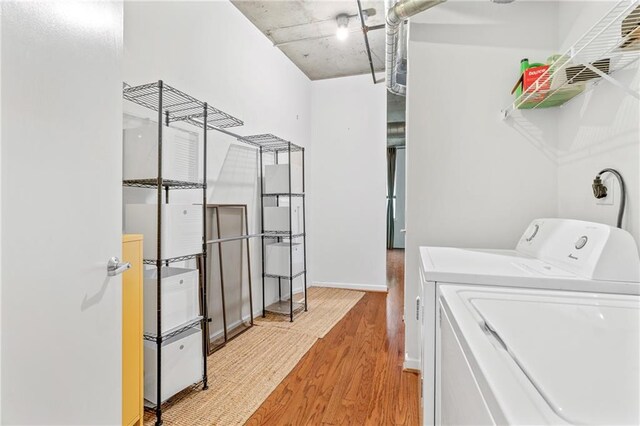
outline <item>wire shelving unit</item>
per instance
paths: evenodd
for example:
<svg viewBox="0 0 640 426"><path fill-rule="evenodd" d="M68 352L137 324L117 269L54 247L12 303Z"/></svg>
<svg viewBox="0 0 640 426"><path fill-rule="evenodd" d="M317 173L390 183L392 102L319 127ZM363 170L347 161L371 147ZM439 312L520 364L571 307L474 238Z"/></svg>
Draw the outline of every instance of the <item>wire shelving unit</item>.
<svg viewBox="0 0 640 426"><path fill-rule="evenodd" d="M200 273L199 297L200 315L184 324L158 334L145 333L144 339L156 343L156 404L152 408L155 412L157 426L162 425L162 350L163 342L188 330L197 327L201 327L203 364L202 381L193 385L202 384L203 391L208 388L207 366L208 346L208 319L206 271L207 246L206 241L207 217L206 213L207 199L207 132L203 131L202 182L188 182L163 179L162 161L163 147L163 127L176 122L185 122L204 129L213 124L222 128L243 125L242 121L161 81L135 86L124 85L123 98L151 110L157 112L158 161L157 176L144 179L128 180L122 181L125 187L145 188L157 191L157 233L156 237L157 251L155 259L143 259L145 265L155 265L157 271L156 330L162 330L162 278L161 269L171 263L194 259L198 261ZM202 221L202 252L189 255L171 258L163 258L162 237L162 203L169 203L169 190L201 189L203 214Z"/></svg>
<svg viewBox="0 0 640 426"><path fill-rule="evenodd" d="M189 322L160 334L145 334L143 339L157 343L157 404L152 408L156 415L156 426L162 425L161 349L163 342L188 330L200 326L202 333L203 375L201 382L192 384L191 388L202 386L203 390L208 389L207 362L209 343L207 293L207 245L233 241L256 238L262 238L262 264L263 316L268 312L286 314L292 322L295 314L307 310L307 276L305 211L304 148L271 134L243 136L226 129L244 125L242 121L212 106L160 81L137 86L124 85L123 92L124 99L156 112L158 119L158 172L156 177L123 181L123 186L156 190L158 207L157 218L157 255L155 259L143 259L145 265L155 265L158 271L172 263L196 259L200 273L200 305L201 315ZM259 154L259 168L261 211L261 233L249 234L248 226L244 235L207 241L207 134L211 130L231 136L239 142L256 148ZM203 214L202 235L202 252L173 258L162 258L161 231L163 192L164 201L168 203L170 190L201 189ZM162 179L162 128L176 122L187 123L203 130L203 178L201 182L190 182ZM280 154L286 154L289 172L289 192L264 193L263 158L264 154L272 154L276 165ZM280 242L287 240L289 245L289 274L283 275L266 274L265 269L265 241L270 239ZM287 198L289 209L289 231L264 230L264 203L267 198L275 198L277 207L282 199ZM302 172L302 193L292 193L291 153L301 152ZM265 307L265 281L269 278L278 279L279 301ZM293 232L291 207L293 198L302 200L302 232ZM302 239L303 269L294 273L292 262L292 247L295 239ZM299 302L294 301L293 279L303 277L304 300ZM156 329L161 331L161 274L157 273L157 302L158 309ZM290 285L289 299L282 299L282 279L288 280ZM253 325L253 313L251 307L251 325ZM245 226L248 219L245 213Z"/></svg>
<svg viewBox="0 0 640 426"><path fill-rule="evenodd" d="M261 217L261 233L247 236L247 238L261 237L262 241L262 295L263 317L269 312L289 316L290 321L294 320L295 314L308 310L307 295L307 269L306 250L307 246L305 217L306 219L306 212L304 168L305 162L305 148L271 134L260 134L248 136L242 136L215 124L205 123L197 116L191 116L185 120L205 129L214 131L234 137L238 142L257 148L259 155L259 166L258 177L260 181ZM291 209L289 213L289 232L264 230L264 201L269 198L275 198L278 207L282 198L288 199L290 209L294 198L302 199L302 233L292 233ZM273 155L274 160L277 164L279 154L287 154L287 159L289 166L289 192L268 193L264 192L263 155ZM274 275L265 273L265 242L268 238L281 242L285 239L289 241L289 251L290 273L286 275ZM301 152L302 172L302 193L291 192L291 153ZM302 239L303 259L303 270L293 273L292 262L293 239ZM276 303L266 306L265 294L266 278L278 279L279 299ZM300 302L294 301L293 286L293 279L303 276L303 287L304 299ZM290 288L290 296L288 300L283 300L282 293L282 279L289 280Z"/></svg>
<svg viewBox="0 0 640 426"><path fill-rule="evenodd" d="M289 316L289 320L293 323L295 314L308 310L307 297L307 287L306 232L305 219L306 215L305 190L305 152L304 148L271 134L261 134L243 137L243 139L259 146L259 163L261 202L261 223L263 260L262 290L263 318L267 312ZM269 154L273 156L274 164L279 164L279 154L286 154L288 169L288 192L282 192L268 193L264 192L265 185L264 172L264 154ZM267 273L265 267L266 240L274 240L278 242L288 242L289 248L289 274L279 275ZM288 231L276 231L265 229L264 211L266 198L275 198L276 206L280 206L282 199L288 199L289 223ZM292 156L294 152L301 152L302 190L301 194L292 192L292 182L294 178L292 171ZM293 233L293 206L292 202L294 198L300 198L302 205L302 232ZM278 301L267 306L265 297L266 279L278 279ZM301 240L303 253L303 269L299 271L293 271L293 250L294 240ZM303 277L303 301L294 301L294 294L293 281L299 277ZM289 292L288 299L282 297L282 280L289 280Z"/></svg>
<svg viewBox="0 0 640 426"><path fill-rule="evenodd" d="M562 55L528 88L510 105L502 111L503 118L509 118L516 110L544 108L561 105L605 80L640 100L640 94L617 81L612 75L621 70L637 62L640 57L640 0L621 0L571 47Z"/></svg>

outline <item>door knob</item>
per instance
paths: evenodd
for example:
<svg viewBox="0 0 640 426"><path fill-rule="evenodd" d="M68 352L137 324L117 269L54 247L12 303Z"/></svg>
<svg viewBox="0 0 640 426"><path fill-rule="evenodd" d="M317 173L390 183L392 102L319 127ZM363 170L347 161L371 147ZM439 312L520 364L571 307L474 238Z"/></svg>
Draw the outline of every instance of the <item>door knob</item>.
<svg viewBox="0 0 640 426"><path fill-rule="evenodd" d="M113 257L108 261L107 268L108 276L115 276L131 268L131 264L129 262L121 263L118 257Z"/></svg>

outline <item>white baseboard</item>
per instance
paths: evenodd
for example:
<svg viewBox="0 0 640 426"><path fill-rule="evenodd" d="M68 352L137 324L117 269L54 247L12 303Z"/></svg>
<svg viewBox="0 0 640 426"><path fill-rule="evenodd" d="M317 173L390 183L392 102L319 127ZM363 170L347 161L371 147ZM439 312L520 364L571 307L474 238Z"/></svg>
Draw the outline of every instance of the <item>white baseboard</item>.
<svg viewBox="0 0 640 426"><path fill-rule="evenodd" d="M409 370L420 371L420 359L408 358L405 354L405 358L403 364L403 369L405 370Z"/></svg>
<svg viewBox="0 0 640 426"><path fill-rule="evenodd" d="M381 292L387 292L388 290L386 285L360 284L346 283L324 282L313 282L312 286L317 287L335 288L342 289L358 290L362 291Z"/></svg>

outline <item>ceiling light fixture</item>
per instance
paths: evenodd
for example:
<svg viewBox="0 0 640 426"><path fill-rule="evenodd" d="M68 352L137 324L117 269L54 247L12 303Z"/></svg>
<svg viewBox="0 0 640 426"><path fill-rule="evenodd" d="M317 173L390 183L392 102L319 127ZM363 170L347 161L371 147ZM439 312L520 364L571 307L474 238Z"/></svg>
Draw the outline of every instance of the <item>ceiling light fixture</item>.
<svg viewBox="0 0 640 426"><path fill-rule="evenodd" d="M337 24L337 28L336 35L337 39L342 41L347 39L349 32L348 28L349 18L348 14L341 14L336 17Z"/></svg>

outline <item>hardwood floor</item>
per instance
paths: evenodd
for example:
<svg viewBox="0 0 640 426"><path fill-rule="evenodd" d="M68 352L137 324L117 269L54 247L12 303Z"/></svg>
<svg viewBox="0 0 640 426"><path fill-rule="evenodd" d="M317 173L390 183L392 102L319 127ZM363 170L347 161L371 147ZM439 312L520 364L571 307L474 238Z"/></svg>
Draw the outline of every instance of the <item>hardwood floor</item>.
<svg viewBox="0 0 640 426"><path fill-rule="evenodd" d="M404 288L404 250L394 250L387 253L387 273L388 293L367 293L345 317L323 338L316 343L295 368L264 402L248 421L247 425L419 425L419 376L415 373L402 371L404 352L404 325L402 319L402 312Z"/></svg>

